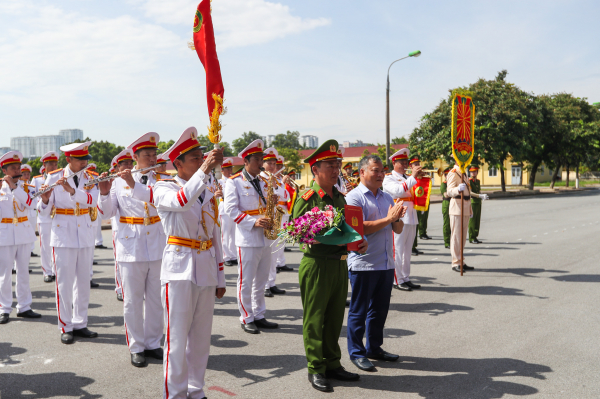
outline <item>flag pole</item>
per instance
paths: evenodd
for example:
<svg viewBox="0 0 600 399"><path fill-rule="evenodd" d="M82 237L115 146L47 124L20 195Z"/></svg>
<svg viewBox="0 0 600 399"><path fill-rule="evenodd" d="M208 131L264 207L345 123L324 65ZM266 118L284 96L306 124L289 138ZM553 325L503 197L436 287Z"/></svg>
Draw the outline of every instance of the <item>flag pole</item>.
<svg viewBox="0 0 600 399"><path fill-rule="evenodd" d="M464 220L463 216L464 200L464 191L461 191L461 195L460 220L461 239L460 250L460 262L461 260L460 269L460 275L463 276L464 253L464 231L463 226ZM463 181L463 175L461 172L461 185Z"/></svg>

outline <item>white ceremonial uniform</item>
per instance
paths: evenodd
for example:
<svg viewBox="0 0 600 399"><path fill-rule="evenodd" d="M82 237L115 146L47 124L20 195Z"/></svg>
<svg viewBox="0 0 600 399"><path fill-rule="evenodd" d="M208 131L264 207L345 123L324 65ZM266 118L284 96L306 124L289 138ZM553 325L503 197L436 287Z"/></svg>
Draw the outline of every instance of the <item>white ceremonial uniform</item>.
<svg viewBox="0 0 600 399"><path fill-rule="evenodd" d="M285 185L283 183L282 186L284 192L284 200L280 202L280 206L284 209L285 213L282 217L282 224L289 222L290 216L290 212L288 209L288 201L290 200L289 196L289 192L285 189ZM285 243L281 243L281 245L277 248L277 252L276 267L282 267L286 265L286 262L284 253L285 247ZM285 202L285 204L281 203Z"/></svg>
<svg viewBox="0 0 600 399"><path fill-rule="evenodd" d="M95 231L90 216L89 209L97 206L98 190L95 186L85 189L85 183L95 177L85 172L80 175L77 186L72 177L68 181L69 185L76 190L72 196L62 187L55 187L46 206L41 199L38 203L38 211L42 217L55 212L52 222L50 242L56 279L56 297L59 329L63 333L87 327L90 290L90 283L89 274L93 255ZM50 185L62 178L73 174L69 166L50 173L44 184Z"/></svg>
<svg viewBox="0 0 600 399"><path fill-rule="evenodd" d="M216 288L224 288L225 284L219 226L216 222L217 205L212 193L208 189L208 176L199 169L188 182L178 177L159 181L154 188L154 202L157 208L165 234L169 237L169 244L165 246L161 271L162 299L165 312L166 333L163 366L164 376L163 398L204 398L204 379L209 353Z"/></svg>
<svg viewBox="0 0 600 399"><path fill-rule="evenodd" d="M237 260L237 248L235 242L235 237L236 225L230 217L225 213L224 206L224 197L219 200L219 213L221 229L223 253L224 261L232 261ZM219 180L224 193L224 191L228 178L224 178Z"/></svg>
<svg viewBox="0 0 600 399"><path fill-rule="evenodd" d="M118 232L118 224L117 220L120 216L118 210L116 215L110 219L111 221L112 240L113 246L113 253L115 261L115 265L114 269L115 273L115 292L118 294L122 294L122 287L121 274L119 268L119 264L117 260L116 249L116 236Z"/></svg>
<svg viewBox="0 0 600 399"><path fill-rule="evenodd" d="M29 284L29 272L28 267L31 254L31 243L35 241L35 234L32 228L32 223L29 219L30 210L34 201L23 188L23 184L17 184L17 188L12 191L7 183L2 181L0 191L0 313L12 313L12 267L16 265L16 284L17 312L24 312L31 309L32 297Z"/></svg>
<svg viewBox="0 0 600 399"><path fill-rule="evenodd" d="M99 217L94 223L96 224L96 231L95 242L95 246L98 246L103 245L102 228L101 229L102 225L101 220Z"/></svg>
<svg viewBox="0 0 600 399"><path fill-rule="evenodd" d="M28 214L28 219L35 236L36 226L35 221L37 217L37 212L36 208L39 198L35 198L37 199L33 199L31 207ZM37 191L34 184L21 180L17 183L22 186L25 192L30 195L34 195ZM31 252L33 253L35 246L35 239L31 246Z"/></svg>
<svg viewBox="0 0 600 399"><path fill-rule="evenodd" d="M37 215L37 223L40 247L40 256L41 264L44 276L54 275L55 273L53 268L52 255L52 250L50 242L52 219L50 215L43 215L39 212ZM43 174L33 178L32 183L35 187L36 192L41 190L41 186L44 184L48 174ZM39 197L38 202L42 200Z"/></svg>
<svg viewBox="0 0 600 399"><path fill-rule="evenodd" d="M245 324L264 318L266 309L264 293L265 286L268 280L271 262L271 241L264 237L264 228L254 226L256 220L265 215L259 214L259 208L264 208L264 203L251 182L247 180L243 173L238 173L227 181L225 189L225 212L236 224L235 242L238 249L238 272L237 291L238 307L241 315L239 320ZM256 177L259 186L266 200L267 186L260 178Z"/></svg>
<svg viewBox="0 0 600 399"><path fill-rule="evenodd" d="M418 222L417 216L411 192L411 188L417 183L414 177L400 174L394 170L385 176L383 183L383 190L394 198L395 202L402 201L407 208L405 215L402 219L404 226L401 234L394 233L394 245L395 273L394 284L398 285L410 280L410 266L412 247L416 234Z"/></svg>
<svg viewBox="0 0 600 399"><path fill-rule="evenodd" d="M129 187L124 179L118 178L114 180L109 195L100 196L98 207L104 219L109 219L118 216L118 226L115 243L116 260L120 268L123 299L125 330L130 353L138 353L159 348L163 333L162 312L160 274L162 256L166 243L166 238L153 202L156 177L154 170L144 175L138 173L132 175L135 181L134 188ZM146 184L142 183L143 176L147 178Z"/></svg>
<svg viewBox="0 0 600 399"><path fill-rule="evenodd" d="M273 242L278 240L268 240L271 254L271 265L269 270L269 274L265 289L268 289L276 285L277 266L285 266L285 257L282 265L279 264L280 260L279 257L284 255L284 247L283 243L277 243L273 244ZM280 179L276 181L280 184L274 191L278 198L278 206L282 208L285 212L282 216L282 224L289 220L289 214L287 210L287 202L289 198L289 194L282 183ZM268 178L264 174L263 177Z"/></svg>
<svg viewBox="0 0 600 399"><path fill-rule="evenodd" d="M450 247L452 259L451 266L460 266L461 261L460 256L460 251L465 245L468 234L468 228L469 220L472 215L472 209L471 202L469 198L471 196L479 197L479 194L471 193L469 180L466 174L462 174L458 166L457 165L447 174L447 195L451 198L449 208L451 235ZM461 240L461 230L460 232L461 212L460 195L459 186L463 182L466 186L463 195L468 198L463 202L463 222L462 243Z"/></svg>

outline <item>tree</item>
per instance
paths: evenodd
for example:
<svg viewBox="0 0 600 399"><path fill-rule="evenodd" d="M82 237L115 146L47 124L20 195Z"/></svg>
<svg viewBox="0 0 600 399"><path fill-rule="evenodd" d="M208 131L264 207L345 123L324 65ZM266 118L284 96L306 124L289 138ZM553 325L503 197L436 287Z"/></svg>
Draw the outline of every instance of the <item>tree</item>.
<svg viewBox="0 0 600 399"><path fill-rule="evenodd" d="M89 148L89 152L92 157L92 159L88 162L96 164L96 172L101 173L108 171L110 168L113 157L126 148L122 146L116 146L115 144L105 141L93 141L87 137L83 140L77 140L73 142L82 142L91 141ZM64 168L67 164L65 156L63 152L60 156L58 164L59 168Z"/></svg>
<svg viewBox="0 0 600 399"><path fill-rule="evenodd" d="M284 157L285 161L284 162L287 170L289 171L293 169L299 171L300 167L302 164L299 153L297 149L281 147L276 149L280 155Z"/></svg>
<svg viewBox="0 0 600 399"><path fill-rule="evenodd" d="M300 134L298 131L290 131L288 130L285 134L281 133L276 135L275 138L271 144L274 147L278 149L281 148L289 148L297 150L301 148L299 140Z"/></svg>
<svg viewBox="0 0 600 399"><path fill-rule="evenodd" d="M234 154L238 154L240 152L253 141L259 139L263 138L255 132L250 131L248 132L244 132L241 137L237 138L232 141Z"/></svg>
<svg viewBox="0 0 600 399"><path fill-rule="evenodd" d="M391 140L391 144L407 144L410 142L404 137L396 137Z"/></svg>
<svg viewBox="0 0 600 399"><path fill-rule="evenodd" d="M163 141L159 141L158 145L157 143L158 149L158 153L161 154L168 150L175 142L174 140L170 140L167 142Z"/></svg>
<svg viewBox="0 0 600 399"><path fill-rule="evenodd" d="M210 150L214 149L214 144L210 142L210 141L207 135L201 136L199 134L198 139L199 143L200 141L201 146L203 146L207 147L207 151L212 151ZM233 153L229 144L226 142L220 141L219 145L223 150L224 156L228 157L233 156Z"/></svg>

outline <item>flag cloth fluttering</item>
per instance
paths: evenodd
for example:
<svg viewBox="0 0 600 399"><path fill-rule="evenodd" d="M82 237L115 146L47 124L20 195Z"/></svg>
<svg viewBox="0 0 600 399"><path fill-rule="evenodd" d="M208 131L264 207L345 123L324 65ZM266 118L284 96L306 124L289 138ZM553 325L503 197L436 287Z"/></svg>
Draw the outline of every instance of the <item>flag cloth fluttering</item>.
<svg viewBox="0 0 600 399"><path fill-rule="evenodd" d="M193 43L198 56L204 67L206 74L207 106L211 123L208 136L211 142L217 144L220 140L220 133L221 125L219 121L219 116L224 112L223 103L224 89L221 75L220 66L216 50L213 25L211 15L210 0L202 0L198 6L194 19L193 34Z"/></svg>

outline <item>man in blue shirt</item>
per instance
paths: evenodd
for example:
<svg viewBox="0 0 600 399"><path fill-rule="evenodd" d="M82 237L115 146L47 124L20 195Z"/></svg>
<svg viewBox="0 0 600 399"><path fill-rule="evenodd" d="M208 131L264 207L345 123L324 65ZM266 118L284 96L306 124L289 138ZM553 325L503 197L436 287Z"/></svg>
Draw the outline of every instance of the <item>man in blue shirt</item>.
<svg viewBox="0 0 600 399"><path fill-rule="evenodd" d="M403 228L403 223L400 219L407 210L401 201L395 205L391 196L381 190L385 174L381 159L375 155L369 155L359 162L360 184L346 196L346 204L361 207L363 211L364 233L369 245L366 253L361 255L355 252L350 253L348 260L349 276L352 289L352 293L347 325L348 350L351 361L360 369L366 371L376 370L369 358L386 361L396 361L400 356L385 352L381 347L383 343L383 330L388 312L394 275L394 264L393 233L400 234ZM366 326L366 347L362 344Z"/></svg>

